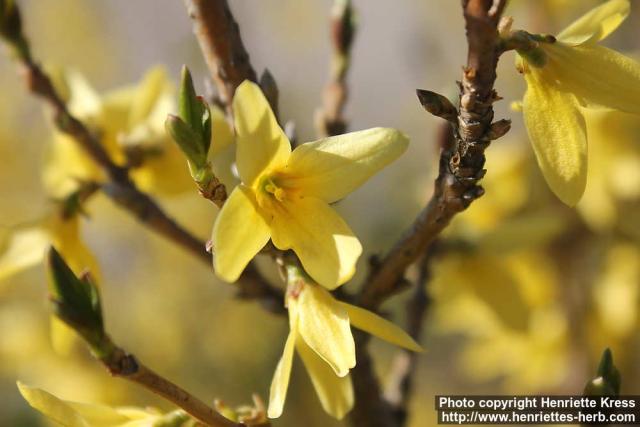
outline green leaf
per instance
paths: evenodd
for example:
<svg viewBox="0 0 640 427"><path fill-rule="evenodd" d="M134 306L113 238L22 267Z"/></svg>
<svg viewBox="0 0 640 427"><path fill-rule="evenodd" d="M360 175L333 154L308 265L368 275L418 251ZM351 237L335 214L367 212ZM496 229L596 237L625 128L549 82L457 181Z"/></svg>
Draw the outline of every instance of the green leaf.
<svg viewBox="0 0 640 427"><path fill-rule="evenodd" d="M617 396L620 394L621 382L621 377L619 372L613 362L613 358L611 350L607 348L603 353L597 372L596 377L588 382L585 387L584 394L588 396Z"/></svg>

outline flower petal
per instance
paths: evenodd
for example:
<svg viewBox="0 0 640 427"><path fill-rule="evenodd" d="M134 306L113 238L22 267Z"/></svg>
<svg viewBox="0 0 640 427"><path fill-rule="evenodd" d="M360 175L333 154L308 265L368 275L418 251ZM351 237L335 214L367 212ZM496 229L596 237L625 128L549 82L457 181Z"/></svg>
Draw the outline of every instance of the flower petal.
<svg viewBox="0 0 640 427"><path fill-rule="evenodd" d="M51 237L44 229L37 227L33 227L9 232L6 243L3 244L2 253L0 253L0 280L10 276L23 270L42 262L46 249L50 245Z"/></svg>
<svg viewBox="0 0 640 427"><path fill-rule="evenodd" d="M298 298L298 328L299 334L310 348L328 364L338 376L343 377L348 374L349 369L353 368L356 362L355 355L355 346L347 313L331 295L328 291L319 286L311 285L305 285Z"/></svg>
<svg viewBox="0 0 640 427"><path fill-rule="evenodd" d="M147 71L135 90L135 94L132 100L129 113L129 128L131 129L136 125L147 119L152 112L156 109L156 105L160 99L163 93L168 94L169 84L166 71L163 67L157 66ZM169 110L165 109L162 120L158 120L162 125Z"/></svg>
<svg viewBox="0 0 640 427"><path fill-rule="evenodd" d="M271 383L268 410L268 418L277 418L281 416L286 398L291 372L296 339L297 334L294 327L290 332L287 338L282 356L277 366Z"/></svg>
<svg viewBox="0 0 640 427"><path fill-rule="evenodd" d="M640 63L613 50L597 45L589 46L568 47L557 43L546 48L553 60L549 65L557 78L568 91L572 92L589 104L606 107L630 113L640 114Z"/></svg>
<svg viewBox="0 0 640 427"><path fill-rule="evenodd" d="M414 339L398 326L376 314L363 308L342 302L339 302L340 306L344 308L348 314L351 325L388 342L413 351L422 352L423 349Z"/></svg>
<svg viewBox="0 0 640 427"><path fill-rule="evenodd" d="M274 245L280 249L292 249L299 257L304 268L315 281L329 289L333 289L350 279L354 275L356 262L362 252L362 246L349 227L339 215L325 201L312 197L299 197L293 194L292 199L287 199L280 203L272 203L274 215L271 224L271 229Z"/></svg>
<svg viewBox="0 0 640 427"><path fill-rule="evenodd" d="M384 128L373 128L367 130L326 138L313 142L302 144L293 151L287 164L286 175L281 184L286 187L298 188L303 194L320 198L328 203L335 202L351 192L361 185L374 174L398 158L406 149L408 145L408 138L402 133L394 129Z"/></svg>
<svg viewBox="0 0 640 427"><path fill-rule="evenodd" d="M72 427L89 427L89 424L71 407L67 403L46 391L30 387L18 382L17 385L21 394L29 404L31 406L45 415L49 418L65 426Z"/></svg>
<svg viewBox="0 0 640 427"><path fill-rule="evenodd" d="M556 38L565 43L573 45L578 45L586 43L595 43L604 39L611 33L625 20L629 13L630 9L630 4L628 0L611 0L591 10L575 21L561 32Z"/></svg>
<svg viewBox="0 0 640 427"><path fill-rule="evenodd" d="M212 240L215 254L214 259L214 268L217 275L223 280L230 282L236 281L248 263L268 241L270 237L269 228L261 214L255 200L253 192L244 185L240 185L235 188L219 213L214 224Z"/></svg>
<svg viewBox="0 0 640 427"><path fill-rule="evenodd" d="M239 174L246 185L252 186L262 173L274 167L283 167L291 152L290 142L278 124L269 104L258 85L249 81L244 81L236 90L233 102L234 119L237 136L237 156L236 160Z"/></svg>
<svg viewBox="0 0 640 427"><path fill-rule="evenodd" d="M296 348L303 362L324 410L332 416L338 419L342 419L352 408L354 403L353 385L350 376L338 377L331 369L302 339L298 339L296 343Z"/></svg>
<svg viewBox="0 0 640 427"><path fill-rule="evenodd" d="M573 94L561 91L549 85L537 72L532 70L524 75L527 81L527 90L524 97L523 106L524 121L540 168L551 190L567 205L574 206L582 196L586 185L587 161L587 144L584 119L579 110L578 101Z"/></svg>

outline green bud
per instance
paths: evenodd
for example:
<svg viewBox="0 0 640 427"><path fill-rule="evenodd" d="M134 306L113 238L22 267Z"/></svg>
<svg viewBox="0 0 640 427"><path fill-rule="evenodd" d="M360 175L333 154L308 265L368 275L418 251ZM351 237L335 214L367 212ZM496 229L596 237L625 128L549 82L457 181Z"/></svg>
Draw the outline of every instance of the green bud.
<svg viewBox="0 0 640 427"><path fill-rule="evenodd" d="M190 162L195 168L201 168L205 166L207 154L200 142L202 138L196 134L192 128L179 117L170 114L165 121L165 127L167 132L178 145Z"/></svg>
<svg viewBox="0 0 640 427"><path fill-rule="evenodd" d="M588 396L619 396L621 385L621 377L619 372L613 362L613 358L611 350L607 348L603 353L595 378L589 381L586 385L583 393Z"/></svg>
<svg viewBox="0 0 640 427"><path fill-rule="evenodd" d="M211 114L208 105L204 99L196 94L191 75L187 67L185 65L182 70L181 82L179 94L179 108L178 117L172 116L168 118L166 123L167 129L176 142L188 158L191 164L197 168L203 167L206 163L206 156L210 148L212 127L211 118ZM181 123L175 120L179 119Z"/></svg>
<svg viewBox="0 0 640 427"><path fill-rule="evenodd" d="M56 316L77 332L95 349L99 349L105 337L99 290L87 275L79 280L55 248L51 247L48 254L47 260L49 276L50 296Z"/></svg>

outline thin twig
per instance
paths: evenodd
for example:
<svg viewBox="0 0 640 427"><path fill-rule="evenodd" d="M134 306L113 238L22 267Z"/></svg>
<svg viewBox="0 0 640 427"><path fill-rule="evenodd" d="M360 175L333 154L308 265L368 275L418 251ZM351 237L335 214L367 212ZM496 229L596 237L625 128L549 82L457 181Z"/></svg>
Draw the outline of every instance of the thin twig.
<svg viewBox="0 0 640 427"><path fill-rule="evenodd" d="M112 375L123 378L136 383L172 402L195 418L209 426L218 427L233 427L242 425L230 421L190 393L154 372L139 361L136 356L127 353L121 348L111 342L111 351L99 359Z"/></svg>
<svg viewBox="0 0 640 427"><path fill-rule="evenodd" d="M348 87L346 79L350 64L351 49L355 33L354 11L350 0L335 0L330 23L332 54L330 68L330 78L323 92L323 104L316 114L316 129L318 136L323 137L338 135L346 132L347 124L343 112L348 96Z"/></svg>
<svg viewBox="0 0 640 427"><path fill-rule="evenodd" d="M140 190L130 178L127 170L113 162L97 137L79 120L70 113L63 99L52 84L51 80L31 55L27 40L19 26L17 34L13 34L11 38L5 38L15 57L19 66L20 73L23 77L30 92L39 97L52 108L55 126L62 132L69 135L108 175L109 181L102 185L102 190L117 204L132 214L154 231L187 250L207 265L211 265L211 256L206 250L206 243L197 238L167 215L154 199ZM286 312L283 308L277 309L284 299L281 291L269 285L254 265L250 265L243 273L238 282L242 296L261 298L272 311L280 313ZM19 40L18 48L14 45ZM15 13L19 13L16 5Z"/></svg>
<svg viewBox="0 0 640 427"><path fill-rule="evenodd" d="M194 24L194 32L197 38L212 78L217 87L220 99L226 106L229 112L235 89L245 80L257 81L256 73L250 63L248 54L242 42L238 25L234 19L226 0L185 0L189 15L192 19Z"/></svg>

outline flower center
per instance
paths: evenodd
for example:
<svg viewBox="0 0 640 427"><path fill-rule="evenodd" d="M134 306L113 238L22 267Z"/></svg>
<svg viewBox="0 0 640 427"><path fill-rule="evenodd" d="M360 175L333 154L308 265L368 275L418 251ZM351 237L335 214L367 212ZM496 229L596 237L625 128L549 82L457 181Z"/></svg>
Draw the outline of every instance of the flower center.
<svg viewBox="0 0 640 427"><path fill-rule="evenodd" d="M271 177L266 177L262 182L261 186L264 191L269 194L277 200L281 202L284 201L286 194L285 190L278 186Z"/></svg>

